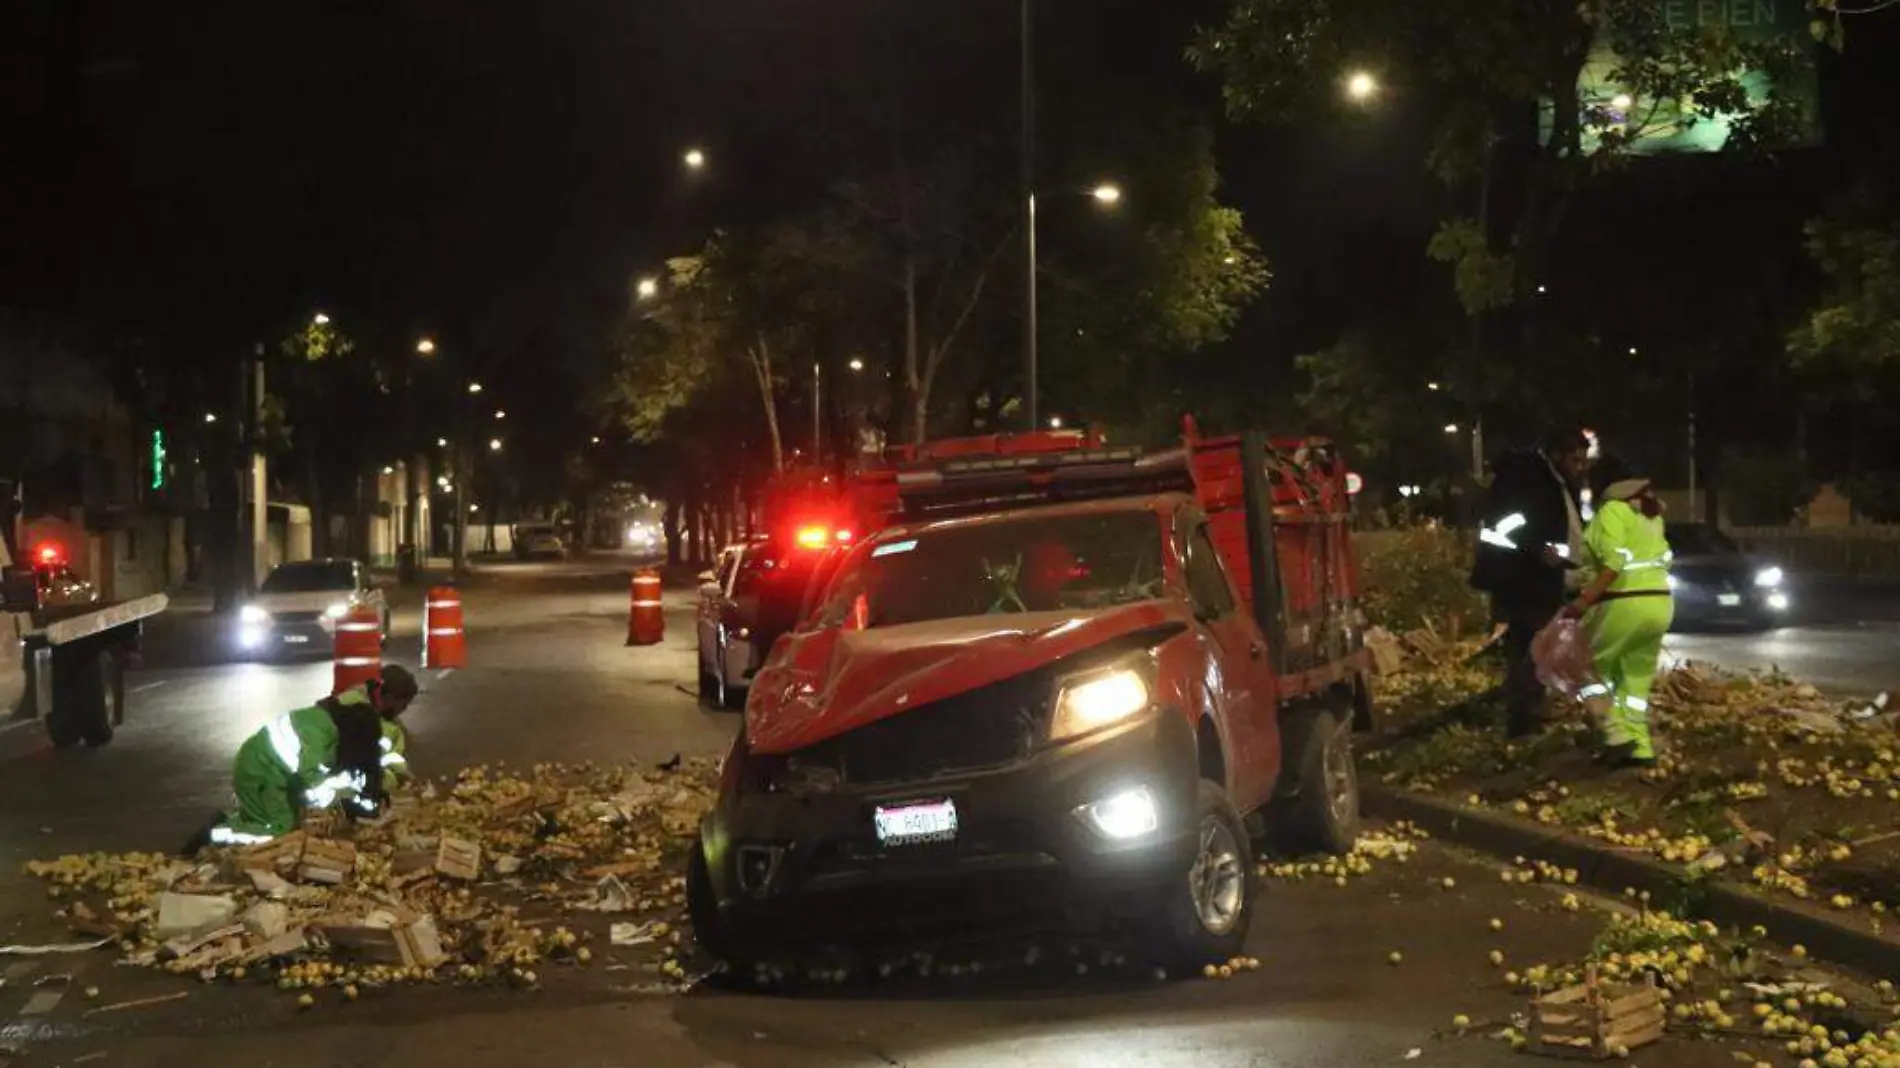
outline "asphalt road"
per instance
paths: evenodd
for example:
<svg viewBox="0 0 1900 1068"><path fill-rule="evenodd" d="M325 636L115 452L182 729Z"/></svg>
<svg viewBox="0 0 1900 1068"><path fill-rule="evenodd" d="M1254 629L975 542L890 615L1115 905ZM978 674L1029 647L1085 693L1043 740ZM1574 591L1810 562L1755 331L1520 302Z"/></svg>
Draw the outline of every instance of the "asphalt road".
<svg viewBox="0 0 1900 1068"><path fill-rule="evenodd" d="M649 976L607 947L589 968L548 969L541 991L418 989L374 995L351 1005L329 998L307 1013L271 989L203 984L115 967L105 953L0 959L0 1064L270 1066L594 1064L606 1066L918 1066L990 1068L993 1064L1317 1068L1410 1064L1484 1068L1525 1063L1495 1039L1450 1033L1454 1014L1496 1027L1525 1007L1484 957L1498 947L1514 967L1582 952L1602 921L1600 912L1565 912L1545 888L1502 886L1490 866L1430 845L1412 864L1382 863L1371 876L1340 889L1328 882L1270 883L1261 892L1249 950L1264 966L1229 981L1157 981L1144 969L1095 969L1083 977L1062 945L1048 945L1048 965L992 967L981 976L763 995L706 988L681 996L652 993ZM625 649L626 572L614 562L497 568L467 590L472 663L462 672L424 674L425 693L412 710L412 761L424 776L492 761L658 760L720 752L736 722L731 715L702 709L692 695L690 595L669 591L669 641L654 649ZM24 860L82 850L169 850L225 798L232 749L271 715L327 691L328 665L234 665L205 654L203 624L175 621L154 635L152 665L134 678L131 718L113 745L97 751L51 752L34 726L0 732L0 943L65 940L40 889L19 874ZM1672 1041L1643 1063L1713 1068L1752 1046ZM414 664L414 614L400 612L391 660ZM99 1015L93 1008L184 992L173 1000ZM1504 935L1489 932L1491 916L1507 921Z"/></svg>
<svg viewBox="0 0 1900 1068"><path fill-rule="evenodd" d="M1811 581L1794 585L1795 608L1787 626L1755 633L1704 631L1672 634L1665 645L1666 657L1707 662L1732 670L1749 671L1779 670L1830 692L1858 696L1900 689L1900 659L1894 655L1900 644L1900 585Z"/></svg>

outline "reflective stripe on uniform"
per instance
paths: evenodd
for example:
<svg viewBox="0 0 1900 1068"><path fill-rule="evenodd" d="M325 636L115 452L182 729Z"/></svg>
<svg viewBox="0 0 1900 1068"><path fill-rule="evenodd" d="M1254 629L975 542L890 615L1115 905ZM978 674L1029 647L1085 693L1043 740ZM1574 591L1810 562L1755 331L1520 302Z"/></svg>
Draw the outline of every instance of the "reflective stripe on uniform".
<svg viewBox="0 0 1900 1068"><path fill-rule="evenodd" d="M295 772L300 769L301 751L301 740L296 731L289 714L283 714L267 726L266 733L273 752L289 771Z"/></svg>
<svg viewBox="0 0 1900 1068"><path fill-rule="evenodd" d="M1578 697L1582 699L1589 699L1607 695L1611 692L1611 688L1608 684L1600 683L1594 683L1581 688L1578 692Z"/></svg>
<svg viewBox="0 0 1900 1068"><path fill-rule="evenodd" d="M381 758L380 763L384 768L406 765L406 759L401 753L387 752Z"/></svg>
<svg viewBox="0 0 1900 1068"><path fill-rule="evenodd" d="M1522 513L1512 513L1499 520L1495 526L1480 526L1479 537L1481 542L1509 550L1515 550L1519 547L1509 535L1527 524L1528 520Z"/></svg>
<svg viewBox="0 0 1900 1068"><path fill-rule="evenodd" d="M266 843L273 839L272 835L254 834L238 831L226 826L218 826L209 831L209 840L215 844L227 844L248 845Z"/></svg>

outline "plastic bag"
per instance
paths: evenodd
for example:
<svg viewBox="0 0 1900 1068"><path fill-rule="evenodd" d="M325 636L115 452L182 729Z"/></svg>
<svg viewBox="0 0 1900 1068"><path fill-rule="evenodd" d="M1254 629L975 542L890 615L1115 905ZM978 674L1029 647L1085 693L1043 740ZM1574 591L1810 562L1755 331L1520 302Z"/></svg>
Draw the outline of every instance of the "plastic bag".
<svg viewBox="0 0 1900 1068"><path fill-rule="evenodd" d="M1567 696L1576 696L1585 688L1599 682L1588 641L1579 620L1559 616L1540 630L1533 640L1531 652L1538 679L1548 690Z"/></svg>

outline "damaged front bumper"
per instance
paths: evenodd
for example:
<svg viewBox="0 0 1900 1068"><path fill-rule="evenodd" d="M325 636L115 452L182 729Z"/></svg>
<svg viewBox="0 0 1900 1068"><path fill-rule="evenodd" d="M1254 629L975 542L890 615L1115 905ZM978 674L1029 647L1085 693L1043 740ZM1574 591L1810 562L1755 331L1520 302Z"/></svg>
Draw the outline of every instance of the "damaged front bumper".
<svg viewBox="0 0 1900 1068"><path fill-rule="evenodd" d="M1055 927L1091 927L1148 914L1161 891L1186 875L1196 850L1198 760L1194 728L1183 715L1162 711L1085 738L1041 748L1005 766L911 780L862 785L804 779L791 788L728 788L701 826L710 887L725 935L739 944L780 948L982 937ZM906 839L891 833L891 814L922 805L934 813L953 812L954 829Z"/></svg>

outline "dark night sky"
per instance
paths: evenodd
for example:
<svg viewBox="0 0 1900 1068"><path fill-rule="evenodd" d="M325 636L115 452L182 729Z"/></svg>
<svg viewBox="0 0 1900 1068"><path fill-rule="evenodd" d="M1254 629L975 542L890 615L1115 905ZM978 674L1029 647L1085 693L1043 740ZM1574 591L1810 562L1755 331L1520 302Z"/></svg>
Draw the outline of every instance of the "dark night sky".
<svg viewBox="0 0 1900 1068"><path fill-rule="evenodd" d="M766 216L823 188L862 147L816 140L812 133L863 102L866 81L896 76L920 99L1009 131L1014 121L1015 0L916 0L904 33L868 16L890 0L345 0L152 5L148 0L15 0L0 21L9 117L32 149L0 175L18 184L7 206L27 234L0 276L0 301L50 304L83 316L119 315L133 325L170 317L167 329L207 354L314 304L362 308L444 334L473 365L526 392L553 366L586 369L629 275L693 247L713 224ZM1266 371L1328 341L1369 302L1405 301L1440 277L1422 255L1423 240L1448 199L1422 171L1420 133L1395 104L1362 116L1339 112L1298 131L1221 127L1226 194L1244 208L1277 273L1275 287L1232 341ZM1042 0L1042 67L1050 96L1113 108L1156 96L1176 96L1218 117L1217 87L1189 71L1180 55L1192 25L1219 16L1219 0ZM1830 180L1894 149L1892 102L1900 99L1900 17L1881 15L1856 25L1846 60L1827 59L1831 146L1782 162L1771 177L1704 187L1692 179L1629 200L1662 219L1697 210L1801 219ZM714 160L707 175L689 179L677 162L686 144L703 144ZM78 72L70 101L40 87L59 84L61 45ZM1271 372L1250 385L1284 384Z"/></svg>

